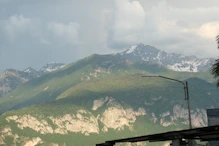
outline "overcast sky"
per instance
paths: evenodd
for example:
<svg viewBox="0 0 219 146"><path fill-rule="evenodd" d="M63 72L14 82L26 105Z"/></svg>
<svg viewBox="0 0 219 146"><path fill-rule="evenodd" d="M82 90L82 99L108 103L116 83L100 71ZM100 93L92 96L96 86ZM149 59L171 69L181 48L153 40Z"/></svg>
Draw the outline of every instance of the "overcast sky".
<svg viewBox="0 0 219 146"><path fill-rule="evenodd" d="M121 51L137 43L141 43L154 46L161 50L171 53L180 53L186 55L195 55L199 57L218 57L219 53L215 39L216 35L219 34L219 1L217 0L138 0L45 0L0 0L0 73L8 68L13 68L23 70L29 66L38 69L48 62L57 62L70 63L84 57L95 53L100 54L113 53Z"/></svg>

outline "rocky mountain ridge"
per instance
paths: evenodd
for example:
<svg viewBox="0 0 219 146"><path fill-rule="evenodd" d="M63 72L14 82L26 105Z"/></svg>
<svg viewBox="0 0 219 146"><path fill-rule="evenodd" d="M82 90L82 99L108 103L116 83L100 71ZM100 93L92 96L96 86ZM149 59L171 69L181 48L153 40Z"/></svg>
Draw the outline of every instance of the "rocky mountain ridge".
<svg viewBox="0 0 219 146"><path fill-rule="evenodd" d="M42 74L45 74L59 69L65 66L67 64L55 62L51 62L53 63L48 63L41 68L39 72Z"/></svg>
<svg viewBox="0 0 219 146"><path fill-rule="evenodd" d="M211 67L215 60L214 58L206 58L200 59L195 56L185 56L181 54L169 53L166 52L158 49L152 46L142 44L138 44L132 46L128 49L120 53L115 54L115 55L119 57L121 62L124 60L133 61L140 61L147 62L153 64L158 64L158 65L166 67L166 68L174 71L185 72L209 72L210 67ZM4 96L4 95L13 90L19 85L34 78L39 77L45 74L56 70L61 68L65 66L65 64L63 63L52 62L45 65L38 71L30 67L22 71L20 71L13 69L8 69L3 72L0 76L0 97ZM114 53L113 55L110 56L114 56Z"/></svg>
<svg viewBox="0 0 219 146"><path fill-rule="evenodd" d="M158 49L152 46L142 44L138 44L132 46L128 49L121 53L116 54L122 56L120 57L131 60L139 61L139 60L156 64L158 64L167 68L175 71L186 72L209 72L210 67L212 66L215 61L215 59L213 58L198 58L195 56L185 56L181 54L169 53L166 52Z"/></svg>
<svg viewBox="0 0 219 146"><path fill-rule="evenodd" d="M34 78L39 77L43 75L52 71L54 71L65 66L66 65L62 63L58 63L54 62L53 63L49 63L45 65L38 71L30 67L22 71L21 71L14 69L8 69L3 72L0 76L0 97L1 97L10 92L16 88L21 84L26 82Z"/></svg>

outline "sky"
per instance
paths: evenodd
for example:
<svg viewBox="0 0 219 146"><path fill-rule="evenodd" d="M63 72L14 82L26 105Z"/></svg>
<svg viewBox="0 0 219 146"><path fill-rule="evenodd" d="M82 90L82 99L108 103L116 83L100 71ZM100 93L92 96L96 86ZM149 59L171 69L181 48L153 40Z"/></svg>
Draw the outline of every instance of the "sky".
<svg viewBox="0 0 219 146"><path fill-rule="evenodd" d="M219 0L154 0L62 0L0 0L0 72L10 68L21 70L31 67L38 69L47 63L54 62L70 63L87 56L95 53L100 54L106 54L120 52L135 44L141 43L154 46L159 49L171 53L180 53L186 55L195 55L202 58L211 57L217 58L219 55L215 38L219 31Z"/></svg>

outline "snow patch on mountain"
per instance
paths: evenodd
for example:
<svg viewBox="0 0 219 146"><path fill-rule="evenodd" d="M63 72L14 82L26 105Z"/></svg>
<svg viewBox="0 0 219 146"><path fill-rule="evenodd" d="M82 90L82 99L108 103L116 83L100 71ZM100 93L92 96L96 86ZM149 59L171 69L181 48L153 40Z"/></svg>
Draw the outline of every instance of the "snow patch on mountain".
<svg viewBox="0 0 219 146"><path fill-rule="evenodd" d="M65 66L65 64L63 63L51 62L53 63L48 63L41 68L40 71L44 73L46 73L54 71L59 69Z"/></svg>
<svg viewBox="0 0 219 146"><path fill-rule="evenodd" d="M126 54L130 54L131 53L136 49L137 45L134 45L132 46L131 47L127 52L126 50Z"/></svg>
<svg viewBox="0 0 219 146"><path fill-rule="evenodd" d="M23 71L29 73L32 71L29 69L29 68L25 70Z"/></svg>
<svg viewBox="0 0 219 146"><path fill-rule="evenodd" d="M154 64L157 64L165 67L171 70L183 72L208 72L210 68L213 64L215 60L214 58L206 58L202 59L198 58L195 56L185 56L181 54L169 53L166 52L158 49L152 46L141 44L137 44L139 45L134 45L125 51L118 54L124 59L136 61L138 61L140 60Z"/></svg>
<svg viewBox="0 0 219 146"><path fill-rule="evenodd" d="M30 67L26 68L28 69L23 70L23 72L28 73L33 73L37 72L37 71Z"/></svg>

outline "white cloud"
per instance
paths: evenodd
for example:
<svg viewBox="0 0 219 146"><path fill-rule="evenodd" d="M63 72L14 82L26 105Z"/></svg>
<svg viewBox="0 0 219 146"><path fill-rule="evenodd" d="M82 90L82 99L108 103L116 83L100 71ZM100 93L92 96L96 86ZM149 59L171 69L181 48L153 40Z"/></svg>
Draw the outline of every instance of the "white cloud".
<svg viewBox="0 0 219 146"><path fill-rule="evenodd" d="M198 28L197 32L201 37L209 39L215 39L217 35L219 32L219 21L215 22L211 22L203 24L200 28Z"/></svg>
<svg viewBox="0 0 219 146"><path fill-rule="evenodd" d="M129 42L130 43L134 42L138 40L140 36L139 35L144 27L145 21L145 12L144 10L138 1L129 2L128 0L114 0L114 12L112 28L113 33L112 36L111 35L113 41L121 43L125 43Z"/></svg>
<svg viewBox="0 0 219 146"><path fill-rule="evenodd" d="M56 36L60 38L68 43L73 44L78 42L78 38L80 27L81 26L77 23L71 22L67 24L53 22L49 22L51 23L48 23L48 30L49 30Z"/></svg>
<svg viewBox="0 0 219 146"><path fill-rule="evenodd" d="M2 43L1 41L2 46L6 45L5 47L8 45L15 45L19 43L20 44L26 44L28 40L29 41L33 41L36 43L38 43L41 38L43 30L43 28L41 25L41 21L38 19L33 19L26 17L21 14L20 15L16 14L15 14L6 19L0 19L0 36ZM16 48L15 46L14 48Z"/></svg>
<svg viewBox="0 0 219 146"><path fill-rule="evenodd" d="M32 23L31 19L23 17L23 15L16 15L9 17L9 19L4 21L3 22L3 31L5 35L5 36L9 42L11 42L15 41L15 40L18 36L23 34L25 33L29 33L31 30L33 24Z"/></svg>
<svg viewBox="0 0 219 146"><path fill-rule="evenodd" d="M65 2L57 0L53 1L47 0L37 2L26 0L15 1L11 0L0 0L0 56L0 71L4 68L10 68L14 66L32 66L31 63L39 67L39 61L41 64L52 61L70 62L94 53L103 54L115 52L128 47L136 43L142 43L154 46L167 52L182 53L186 55L196 55L202 57L216 57L218 53L217 46L214 35L219 33L218 28L219 0L213 0L209 1L203 0L194 0L193 4L190 0L177 1L157 0L106 0L102 1L98 0L86 1L65 0ZM22 56L22 59L18 59L14 61L18 56ZM30 59L34 60L35 57L35 61L22 61ZM15 59L11 59L11 54L17 54L12 57Z"/></svg>
<svg viewBox="0 0 219 146"><path fill-rule="evenodd" d="M26 40L32 41L39 44L48 45L61 43L62 45L69 44L74 44L78 42L78 38L79 34L80 26L78 23L75 23L71 22L67 24L61 23L52 22L44 23L39 19L33 19L26 17L25 18L22 14L18 15L17 14L9 17L8 19L4 20L0 20L0 33L1 31L0 37L4 39L7 43L11 45L18 42L15 41L21 41L21 39ZM21 43L25 43L27 42L23 42Z"/></svg>

